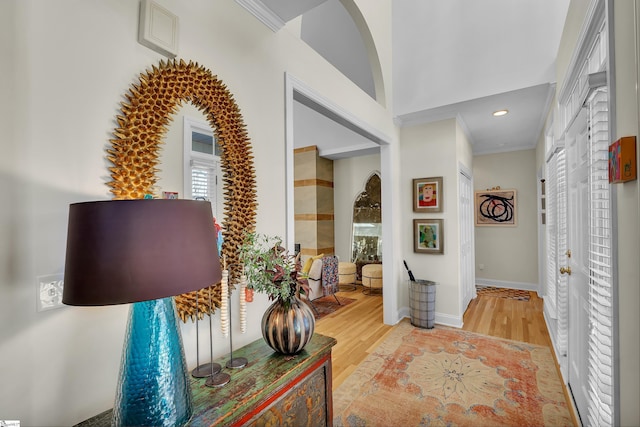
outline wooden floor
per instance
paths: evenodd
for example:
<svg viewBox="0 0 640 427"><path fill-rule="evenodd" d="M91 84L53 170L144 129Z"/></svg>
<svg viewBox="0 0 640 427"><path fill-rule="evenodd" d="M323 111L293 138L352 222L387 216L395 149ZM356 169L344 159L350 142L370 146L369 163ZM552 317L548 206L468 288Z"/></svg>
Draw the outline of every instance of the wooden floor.
<svg viewBox="0 0 640 427"><path fill-rule="evenodd" d="M463 320L464 324L462 329L487 335L551 347L551 341L543 315L543 300L539 298L536 292L530 292L530 301L525 301L485 296L480 296L472 300L464 314Z"/></svg>
<svg viewBox="0 0 640 427"><path fill-rule="evenodd" d="M358 300L316 322L315 332L336 338L337 343L332 352L333 388L337 388L385 337L393 328L383 323L383 300L381 295L373 295L369 296L362 293L362 286L359 285L355 291L342 291L337 295Z"/></svg>
<svg viewBox="0 0 640 427"><path fill-rule="evenodd" d="M355 291L340 291L339 296L357 299L355 302L317 321L315 331L321 334L336 338L337 344L332 351L333 367L333 388L336 389L377 346L394 327L383 324L382 295L369 296L362 294L362 287L358 286ZM534 292L530 292L530 301L524 301L486 296L479 296L472 300L463 316L464 325L462 329L487 335L551 347L551 342L543 315L543 300ZM569 395L565 387L565 397Z"/></svg>

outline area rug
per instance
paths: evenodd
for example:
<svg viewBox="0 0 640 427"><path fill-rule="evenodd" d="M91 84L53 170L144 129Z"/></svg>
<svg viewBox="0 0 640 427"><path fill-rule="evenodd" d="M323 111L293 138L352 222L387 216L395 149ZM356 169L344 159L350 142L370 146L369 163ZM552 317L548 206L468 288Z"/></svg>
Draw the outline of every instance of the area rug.
<svg viewBox="0 0 640 427"><path fill-rule="evenodd" d="M314 313L316 320L318 320L350 304L356 300L351 298L343 297L336 295L341 304L338 304L334 296L330 295L313 300L313 304L317 311L312 310Z"/></svg>
<svg viewBox="0 0 640 427"><path fill-rule="evenodd" d="M486 296L526 301L530 301L530 295L529 291L506 288L500 288L496 287L476 285L476 292L478 296Z"/></svg>
<svg viewBox="0 0 640 427"><path fill-rule="evenodd" d="M334 392L334 426L569 426L573 425L551 351L546 347L500 339L451 328L437 326L432 329L419 329L404 319Z"/></svg>

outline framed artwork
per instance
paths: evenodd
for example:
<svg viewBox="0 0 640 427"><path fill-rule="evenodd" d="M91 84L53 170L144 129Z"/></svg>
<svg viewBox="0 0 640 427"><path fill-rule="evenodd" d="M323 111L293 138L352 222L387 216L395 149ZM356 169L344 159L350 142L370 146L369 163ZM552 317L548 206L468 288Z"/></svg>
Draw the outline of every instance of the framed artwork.
<svg viewBox="0 0 640 427"><path fill-rule="evenodd" d="M515 189L493 189L491 190L475 191L475 226L517 226L517 198Z"/></svg>
<svg viewBox="0 0 640 427"><path fill-rule="evenodd" d="M163 191L162 193L163 199L178 199L179 197L179 193L177 192L171 192Z"/></svg>
<svg viewBox="0 0 640 427"><path fill-rule="evenodd" d="M429 213L432 212L442 212L443 192L443 177L432 177L430 178L421 178L413 179L413 212L420 212Z"/></svg>
<svg viewBox="0 0 640 427"><path fill-rule="evenodd" d="M443 232L443 219L414 219L414 252L418 253L437 254L444 254L443 247L444 243Z"/></svg>

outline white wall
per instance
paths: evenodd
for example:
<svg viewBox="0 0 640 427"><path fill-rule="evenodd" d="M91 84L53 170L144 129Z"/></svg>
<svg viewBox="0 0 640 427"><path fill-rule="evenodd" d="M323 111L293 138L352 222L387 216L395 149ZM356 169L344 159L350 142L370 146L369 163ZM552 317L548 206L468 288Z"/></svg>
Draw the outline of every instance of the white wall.
<svg viewBox="0 0 640 427"><path fill-rule="evenodd" d="M401 170L399 171L401 224L400 234L401 238L400 254L407 262L416 278L434 281L440 283L436 289L436 322L457 326L462 324L462 313L459 306L459 279L458 184L457 125L454 118L437 122L409 127L401 128L401 138L400 155L402 159ZM443 211L439 213L414 213L412 199L412 179L417 178L434 177L443 176ZM413 249L413 220L422 218L443 219L444 239L444 255L415 253ZM403 272L402 284L399 289L398 296L401 305L409 307L408 276Z"/></svg>
<svg viewBox="0 0 640 427"><path fill-rule="evenodd" d="M352 240L353 204L358 194L364 191L367 180L375 172L380 172L380 155L376 154L337 160L334 161L334 220L335 252L341 261L352 261Z"/></svg>
<svg viewBox="0 0 640 427"><path fill-rule="evenodd" d="M501 286L538 291L538 283L537 200L536 163L535 149L503 153L475 156L473 162L474 190L484 190L499 186L503 189L515 189L517 200L517 226L497 227L493 226L475 227L476 273L476 281ZM484 268L480 269L482 263Z"/></svg>
<svg viewBox="0 0 640 427"><path fill-rule="evenodd" d="M66 307L48 312L36 313L36 275L63 272L68 205L74 202L109 198L106 152L124 94L143 72L160 61L161 56L136 42L139 2L130 0L76 1L7 0L0 3L0 50L3 54L0 105L2 130L0 172L3 195L0 229L0 317L0 376L3 386L0 392L0 416L4 419L18 419L25 425L71 425L112 407L128 306L93 308ZM179 57L205 65L226 84L241 110L254 151L258 194L257 229L263 233L285 235L284 74L287 70L336 103L388 135L396 133L391 114L356 87L286 29L274 34L232 0L158 1L180 18ZM268 300L260 294L249 309L247 334L234 334L234 345L241 346L260 337L259 322ZM195 364L195 328L191 323L183 326L184 345L190 367ZM221 339L214 315L214 344L216 357L228 352L228 342ZM374 17L383 37L389 32L380 16Z"/></svg>

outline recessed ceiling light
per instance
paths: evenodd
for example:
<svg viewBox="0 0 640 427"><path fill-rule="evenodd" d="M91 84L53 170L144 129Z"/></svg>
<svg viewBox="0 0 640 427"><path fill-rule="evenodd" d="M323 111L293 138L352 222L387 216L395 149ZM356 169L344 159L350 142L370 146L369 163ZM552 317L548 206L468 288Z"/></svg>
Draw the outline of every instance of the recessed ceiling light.
<svg viewBox="0 0 640 427"><path fill-rule="evenodd" d="M503 110L499 110L492 113L495 117L503 116L507 114L508 114L508 110L504 109Z"/></svg>

